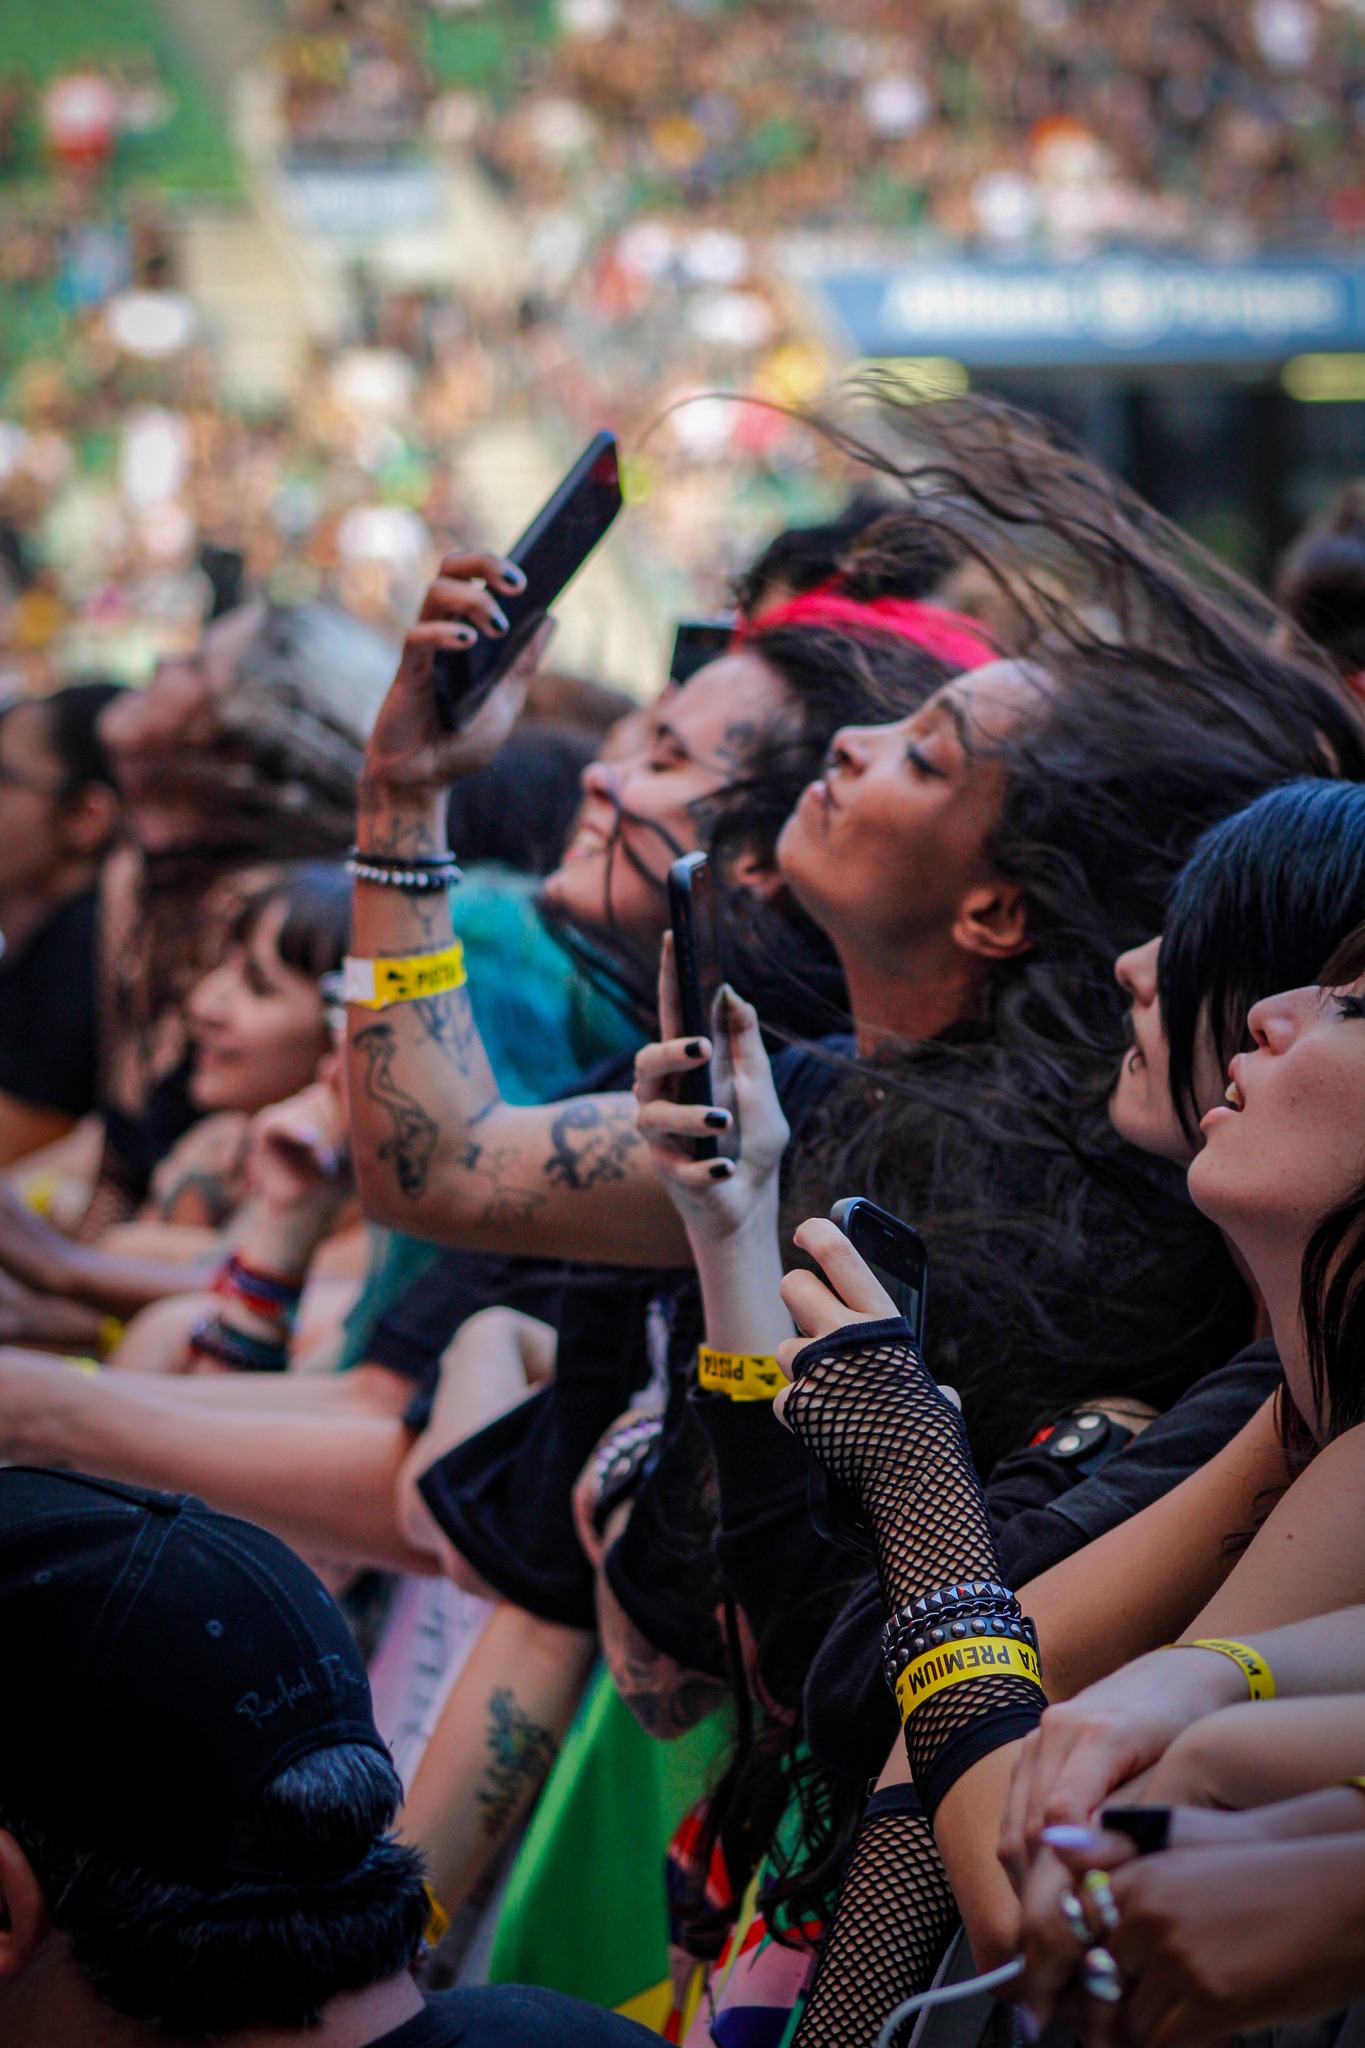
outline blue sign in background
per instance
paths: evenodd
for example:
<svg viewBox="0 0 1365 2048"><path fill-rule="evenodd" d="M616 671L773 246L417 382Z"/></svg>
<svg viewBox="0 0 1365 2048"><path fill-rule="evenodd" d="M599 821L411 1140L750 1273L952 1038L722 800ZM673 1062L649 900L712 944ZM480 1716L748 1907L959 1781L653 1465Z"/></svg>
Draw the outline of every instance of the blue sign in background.
<svg viewBox="0 0 1365 2048"><path fill-rule="evenodd" d="M814 284L851 349L860 356L949 356L973 366L1274 361L1301 352L1365 349L1365 268L1306 258L1217 265L1113 255L1070 266L930 260L892 269L858 269L821 275Z"/></svg>

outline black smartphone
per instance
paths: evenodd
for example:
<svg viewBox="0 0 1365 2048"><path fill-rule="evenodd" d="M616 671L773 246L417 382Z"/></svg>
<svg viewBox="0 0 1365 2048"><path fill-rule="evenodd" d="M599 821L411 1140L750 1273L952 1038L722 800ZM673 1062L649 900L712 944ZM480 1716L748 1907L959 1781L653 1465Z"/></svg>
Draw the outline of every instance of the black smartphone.
<svg viewBox="0 0 1365 2048"><path fill-rule="evenodd" d="M713 882L707 855L696 851L671 864L668 873L669 904L684 1035L710 1038L713 1050L709 1064L679 1079L679 1100L729 1109L732 1121L727 1131L695 1140L696 1158L737 1157L740 1147L737 1101L729 1031L720 992L722 985Z"/></svg>
<svg viewBox="0 0 1365 2048"><path fill-rule="evenodd" d="M617 442L612 434L601 431L593 440L507 555L526 575L525 589L516 594L497 594L510 628L500 639L483 634L469 650L441 650L432 669L438 704L446 728L456 730L470 720L540 626L548 610L614 522L622 504Z"/></svg>
<svg viewBox="0 0 1365 2048"><path fill-rule="evenodd" d="M731 644L736 620L732 617L684 620L677 624L669 671L669 681L675 685L681 685L700 669L725 654Z"/></svg>
<svg viewBox="0 0 1365 2048"><path fill-rule="evenodd" d="M829 1215L857 1250L908 1322L918 1344L922 1345L926 1302L927 1258L924 1242L914 1228L866 1198L854 1197L837 1201Z"/></svg>

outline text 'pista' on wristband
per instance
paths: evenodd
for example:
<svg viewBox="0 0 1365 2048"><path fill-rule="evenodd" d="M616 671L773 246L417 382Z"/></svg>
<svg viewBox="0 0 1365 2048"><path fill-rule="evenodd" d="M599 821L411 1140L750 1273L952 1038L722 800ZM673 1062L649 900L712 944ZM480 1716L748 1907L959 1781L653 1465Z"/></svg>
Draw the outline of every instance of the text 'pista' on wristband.
<svg viewBox="0 0 1365 2048"><path fill-rule="evenodd" d="M771 1401L788 1383L774 1356L738 1354L703 1346L699 1350L699 1384L703 1390L723 1395L734 1401Z"/></svg>
<svg viewBox="0 0 1365 2048"><path fill-rule="evenodd" d="M1231 1639L1199 1639L1193 1641L1163 1645L1165 1649L1199 1649L1218 1653L1230 1659L1238 1665L1247 1681L1250 1700L1268 1700L1276 1697L1276 1688L1273 1674L1263 1657L1250 1645Z"/></svg>
<svg viewBox="0 0 1365 2048"><path fill-rule="evenodd" d="M989 1677L1012 1676L1026 1679L1041 1687L1041 1675L1038 1655L1030 1643L1002 1636L972 1639L933 1650L907 1664L895 1679L895 1692L903 1723L928 1700L957 1685Z"/></svg>
<svg viewBox="0 0 1365 2048"><path fill-rule="evenodd" d="M467 978L462 944L458 939L438 950L409 956L370 958L347 957L343 962L342 997L346 1003L377 1010L398 1003L436 996L464 985Z"/></svg>

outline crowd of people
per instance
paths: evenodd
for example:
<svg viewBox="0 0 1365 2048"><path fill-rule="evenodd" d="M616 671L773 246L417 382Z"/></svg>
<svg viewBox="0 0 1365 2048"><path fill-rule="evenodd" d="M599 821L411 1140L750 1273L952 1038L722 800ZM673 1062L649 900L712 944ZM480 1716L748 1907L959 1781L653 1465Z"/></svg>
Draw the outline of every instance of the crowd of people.
<svg viewBox="0 0 1365 2048"><path fill-rule="evenodd" d="M781 532L736 581L724 649L646 706L546 670L539 634L457 730L437 710L435 659L502 636L522 572L488 551L448 552L400 646L334 602L245 587L138 689L86 681L0 708L0 1613L0 2031L7 2041L465 2043L865 2048L905 2038L922 2000L991 1979L1027 2037L1194 2048L1255 2028L1311 2022L1333 2044L1365 2000L1365 1736L1359 1481L1365 920L1365 523L1352 490L1286 556L1274 598L1245 585L1035 420L981 399L905 410L887 385L876 436L811 416L859 485L838 521ZM685 1026L669 870L708 857L723 979L705 1034ZM892 1295L832 1211L854 1195L914 1228L928 1263L917 1305Z"/></svg>

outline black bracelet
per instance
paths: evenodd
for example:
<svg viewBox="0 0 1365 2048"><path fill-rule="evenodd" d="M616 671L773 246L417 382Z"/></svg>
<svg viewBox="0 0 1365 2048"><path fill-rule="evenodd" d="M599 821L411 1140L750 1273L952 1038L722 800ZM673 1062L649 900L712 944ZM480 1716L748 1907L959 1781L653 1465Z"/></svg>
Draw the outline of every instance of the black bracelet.
<svg viewBox="0 0 1365 2048"><path fill-rule="evenodd" d="M1036 1653L1038 1646L1036 1627L1031 1618L1021 1615L1015 1602L1013 1614L1003 1611L920 1626L913 1631L889 1622L883 1632L882 1643L884 1666L888 1682L892 1687L906 1665L932 1650L975 1637L1005 1637L1028 1644Z"/></svg>

